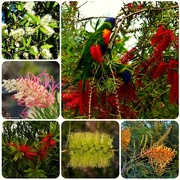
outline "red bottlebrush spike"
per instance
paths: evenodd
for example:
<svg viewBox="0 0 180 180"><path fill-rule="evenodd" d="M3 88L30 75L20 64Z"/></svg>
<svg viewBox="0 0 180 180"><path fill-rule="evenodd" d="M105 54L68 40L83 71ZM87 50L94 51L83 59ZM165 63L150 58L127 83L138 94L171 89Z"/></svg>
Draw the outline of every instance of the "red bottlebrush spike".
<svg viewBox="0 0 180 180"><path fill-rule="evenodd" d="M76 92L69 92L71 93L62 92L62 101L67 102L72 100L78 97L80 95Z"/></svg>
<svg viewBox="0 0 180 180"><path fill-rule="evenodd" d="M168 64L168 84L172 84L173 82L173 74L178 72L175 70L177 69L178 71L178 61L176 60L170 60Z"/></svg>
<svg viewBox="0 0 180 180"><path fill-rule="evenodd" d="M167 63L163 62L161 62L153 68L150 72L151 75L153 79L157 79L159 77L166 71L167 67Z"/></svg>
<svg viewBox="0 0 180 180"><path fill-rule="evenodd" d="M135 56L134 52L136 49L136 47L133 47L133 48L128 51L128 52L123 55L123 56L119 61L120 63L125 64L129 63Z"/></svg>
<svg viewBox="0 0 180 180"><path fill-rule="evenodd" d="M52 139L51 134L49 133L41 140L41 144L42 144L44 149L52 148L56 145L56 141Z"/></svg>
<svg viewBox="0 0 180 180"><path fill-rule="evenodd" d="M104 29L103 32L102 36L103 36L105 46L106 45L108 45L110 39L111 31L107 29Z"/></svg>
<svg viewBox="0 0 180 180"><path fill-rule="evenodd" d="M155 46L155 53L160 54L158 53L162 53L171 43L174 39L174 33L170 30L166 29L161 25L158 29L156 33L156 35L155 33L151 39L151 45L154 46Z"/></svg>
<svg viewBox="0 0 180 180"><path fill-rule="evenodd" d="M172 82L170 83L172 83L170 91L170 100L169 98L170 102L170 103L174 104L176 106L178 103L178 98L179 94L178 93L179 91L178 86L179 88L178 81L179 83L178 76L179 76L177 72L173 73L173 75Z"/></svg>
<svg viewBox="0 0 180 180"><path fill-rule="evenodd" d="M119 98L123 98L127 100L131 101L135 99L137 97L135 92L134 87L132 84L133 83L127 83L129 84L122 83L119 87L117 91L118 91Z"/></svg>
<svg viewBox="0 0 180 180"><path fill-rule="evenodd" d="M93 59L98 62L101 63L105 60L102 58L102 53L99 45L97 44L93 44L90 48L90 52Z"/></svg>
<svg viewBox="0 0 180 180"><path fill-rule="evenodd" d="M47 159L48 155L46 150L43 148L41 149L40 150L38 154L41 161L45 161L43 160Z"/></svg>

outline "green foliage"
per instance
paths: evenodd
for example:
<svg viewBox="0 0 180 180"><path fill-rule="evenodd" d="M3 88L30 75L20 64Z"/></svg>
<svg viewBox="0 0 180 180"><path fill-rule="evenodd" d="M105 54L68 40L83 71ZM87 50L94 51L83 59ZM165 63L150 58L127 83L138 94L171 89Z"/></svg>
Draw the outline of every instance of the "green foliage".
<svg viewBox="0 0 180 180"><path fill-rule="evenodd" d="M104 133L100 133L98 132L94 133L88 132L84 132L86 133L72 133L68 135L69 146L70 156L70 160L69 165L73 167L73 168L77 168L82 167L82 168L86 167L90 167L95 168L93 167L103 168L109 166L110 160L113 158L114 154L112 150L112 145L113 139L108 134Z"/></svg>
<svg viewBox="0 0 180 180"><path fill-rule="evenodd" d="M130 122L126 121L128 122L123 122L122 127L122 128L126 127L126 126L130 128L131 134L131 138L126 152L121 151L121 164L122 170L121 168L122 176L125 178L173 178L177 177L178 173L178 150L179 150L178 146L179 142L178 135L179 132L178 127L178 123L174 121L142 121ZM162 145L169 148L174 149L177 153L171 163L167 164L166 169L161 175L156 172L154 170L149 162L148 158L143 156L143 153L148 149L149 149L154 146L162 146ZM164 154L164 158L166 155L168 154Z"/></svg>
<svg viewBox="0 0 180 180"><path fill-rule="evenodd" d="M58 122L48 121L19 121L7 121L3 123L2 144L2 173L3 177L8 178L54 178L58 177L59 173L59 126ZM56 145L53 149L49 149L47 153L47 157L44 161L36 156L32 159L26 158L25 152L19 151L14 147L9 144L13 143L18 146L22 144L29 146L35 150L30 152L35 152L42 147L41 142L42 138L44 138L48 133L52 133L53 140L56 140Z"/></svg>
<svg viewBox="0 0 180 180"><path fill-rule="evenodd" d="M5 59L57 59L59 54L59 42L60 38L59 21L59 4L56 2L18 2L20 1L15 2L4 2L2 6L3 18L4 23L2 33L2 54Z"/></svg>

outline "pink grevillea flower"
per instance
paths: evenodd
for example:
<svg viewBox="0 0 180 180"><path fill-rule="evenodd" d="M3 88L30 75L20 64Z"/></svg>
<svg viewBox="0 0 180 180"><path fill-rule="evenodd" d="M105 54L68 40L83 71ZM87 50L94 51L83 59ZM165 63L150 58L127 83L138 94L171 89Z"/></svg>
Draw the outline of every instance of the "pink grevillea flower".
<svg viewBox="0 0 180 180"><path fill-rule="evenodd" d="M53 76L51 76L44 71L40 74L36 76L31 73L29 73L24 77L20 77L17 79L15 79L3 80L3 87L10 92L16 91L16 93L11 97L14 99L18 102L18 105L22 106L26 106L26 108L32 107L43 108L47 108L54 103L55 98L54 95L54 91L57 87L58 89L58 84L55 84Z"/></svg>

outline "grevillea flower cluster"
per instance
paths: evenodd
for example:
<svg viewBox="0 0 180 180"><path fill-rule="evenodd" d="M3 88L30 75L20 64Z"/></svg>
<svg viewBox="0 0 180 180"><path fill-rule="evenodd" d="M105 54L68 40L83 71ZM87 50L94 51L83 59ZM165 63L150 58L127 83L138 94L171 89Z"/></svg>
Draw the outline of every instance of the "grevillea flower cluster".
<svg viewBox="0 0 180 180"><path fill-rule="evenodd" d="M3 84L2 86L9 92L15 92L15 94L11 97L18 102L18 105L22 106L26 106L26 108L30 108L34 107L41 108L47 108L53 104L55 99L54 95L54 91L58 88L58 84L55 84L53 76L51 76L44 71L40 74L36 76L31 73L29 73L24 77L20 77L17 79L15 79L3 80Z"/></svg>
<svg viewBox="0 0 180 180"><path fill-rule="evenodd" d="M130 142L131 137L131 133L129 127L124 128L126 129L121 130L121 146L123 151L124 151L125 153L128 148L128 146Z"/></svg>
<svg viewBox="0 0 180 180"><path fill-rule="evenodd" d="M40 149L34 148L26 144L21 144L10 142L12 143L8 143L9 148L12 149L12 147L16 149L17 150L12 152L19 152L19 156L14 156L18 159L14 159L16 160L24 158L28 158L29 160L33 160L34 158L38 158L42 161L48 158L48 154L52 148L54 148L56 144L56 141L55 141L50 133L48 133L48 134L44 136L40 143L39 148Z"/></svg>
<svg viewBox="0 0 180 180"><path fill-rule="evenodd" d="M148 158L148 160L155 173L159 176L163 176L162 175L165 171L168 164L172 161L176 154L176 151L164 146L154 146L148 149L143 153L143 157L147 156Z"/></svg>

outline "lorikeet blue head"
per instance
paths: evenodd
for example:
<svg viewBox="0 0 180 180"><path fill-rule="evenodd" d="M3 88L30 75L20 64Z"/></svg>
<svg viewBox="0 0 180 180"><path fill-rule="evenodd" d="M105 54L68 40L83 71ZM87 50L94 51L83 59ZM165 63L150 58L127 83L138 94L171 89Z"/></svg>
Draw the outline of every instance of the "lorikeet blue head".
<svg viewBox="0 0 180 180"><path fill-rule="evenodd" d="M131 72L128 70L124 70L123 72L119 74L122 79L124 82L124 83L128 84L131 80Z"/></svg>
<svg viewBox="0 0 180 180"><path fill-rule="evenodd" d="M107 18L106 19L104 22L110 22L112 26L112 30L114 28L115 24L115 18L111 17Z"/></svg>

